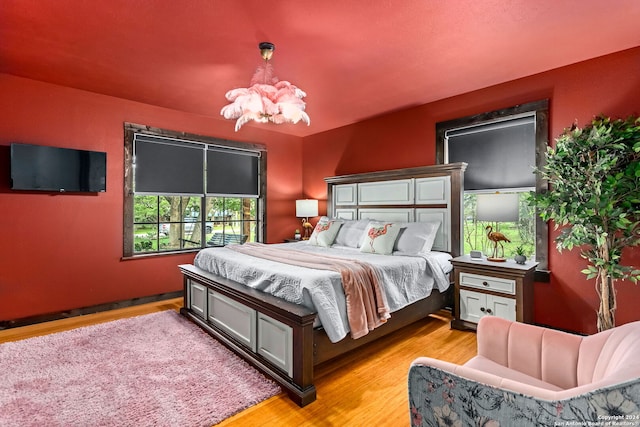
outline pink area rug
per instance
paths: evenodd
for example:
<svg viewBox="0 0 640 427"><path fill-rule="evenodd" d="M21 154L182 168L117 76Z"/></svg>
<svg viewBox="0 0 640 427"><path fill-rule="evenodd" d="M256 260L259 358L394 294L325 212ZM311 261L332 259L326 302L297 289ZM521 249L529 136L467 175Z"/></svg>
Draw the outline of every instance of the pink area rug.
<svg viewBox="0 0 640 427"><path fill-rule="evenodd" d="M244 409L279 393L279 387L197 327L172 310L100 324L45 336L0 345L0 426L48 426L211 426Z"/></svg>

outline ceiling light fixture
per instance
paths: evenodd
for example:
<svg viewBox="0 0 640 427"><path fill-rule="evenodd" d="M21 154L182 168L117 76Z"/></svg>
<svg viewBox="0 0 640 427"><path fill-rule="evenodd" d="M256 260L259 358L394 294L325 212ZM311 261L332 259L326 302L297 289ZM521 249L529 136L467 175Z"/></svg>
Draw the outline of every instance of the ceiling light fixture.
<svg viewBox="0 0 640 427"><path fill-rule="evenodd" d="M261 123L271 122L276 124L291 123L295 124L301 121L309 125L311 120L305 111L306 103L301 99L306 97L306 93L288 81L279 81L273 74L273 67L269 62L275 49L275 45L268 42L263 42L258 45L265 64L257 69L250 82L250 87L233 89L227 92L225 96L231 103L223 107L220 114L227 119L237 119L235 127L236 132L246 123L252 120Z"/></svg>

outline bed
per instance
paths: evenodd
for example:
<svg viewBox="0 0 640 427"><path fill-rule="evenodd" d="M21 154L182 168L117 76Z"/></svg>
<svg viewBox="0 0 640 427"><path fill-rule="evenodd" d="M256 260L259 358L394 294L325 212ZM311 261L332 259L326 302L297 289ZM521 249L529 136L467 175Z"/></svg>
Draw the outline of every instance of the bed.
<svg viewBox="0 0 640 427"><path fill-rule="evenodd" d="M314 366L393 332L450 304L452 288L449 284L450 258L460 255L461 197L465 164L448 164L342 176L327 178L327 217L321 219L309 241L268 245L248 244L204 249L197 254L193 264L178 266L183 274L185 304L180 312L279 383L298 405L303 406L316 400L316 391L313 381ZM338 263L372 270L379 292L364 296L363 310L357 311L360 302L353 296L362 293L347 286L351 281L344 271L334 268L334 258ZM416 235L429 243L421 250L413 250L418 241ZM307 266L308 262L332 264L330 268ZM362 321L353 320L352 311L360 314ZM384 233L371 231L384 228ZM428 230L421 234L414 230Z"/></svg>

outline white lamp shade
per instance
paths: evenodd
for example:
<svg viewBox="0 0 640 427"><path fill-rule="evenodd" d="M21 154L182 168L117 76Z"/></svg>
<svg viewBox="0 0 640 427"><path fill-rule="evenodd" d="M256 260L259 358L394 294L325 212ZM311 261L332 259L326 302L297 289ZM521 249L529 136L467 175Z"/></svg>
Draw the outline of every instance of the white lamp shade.
<svg viewBox="0 0 640 427"><path fill-rule="evenodd" d="M478 194L477 199L476 216L477 220L482 221L507 222L516 222L519 218L518 194L513 193L509 194L499 194Z"/></svg>
<svg viewBox="0 0 640 427"><path fill-rule="evenodd" d="M314 217L318 216L318 200L310 199L304 199L302 200L296 200L296 216L298 217L305 218Z"/></svg>

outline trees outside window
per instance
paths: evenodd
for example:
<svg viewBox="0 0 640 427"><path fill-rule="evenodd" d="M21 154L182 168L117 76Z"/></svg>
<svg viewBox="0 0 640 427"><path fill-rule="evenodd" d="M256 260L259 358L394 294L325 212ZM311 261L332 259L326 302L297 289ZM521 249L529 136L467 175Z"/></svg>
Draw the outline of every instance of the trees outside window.
<svg viewBox="0 0 640 427"><path fill-rule="evenodd" d="M521 246L528 257L538 261L538 270L545 271L547 267L548 226L527 203L529 195L543 192L547 186L546 181L534 173L537 167L541 167L548 141L548 99L494 111L436 123L436 158L439 163L464 162L468 164L464 177L463 224L464 254L478 249L486 254L492 248L486 236L486 227L491 224L494 230L498 227L512 242L505 249L505 256L512 257L517 247ZM496 193L515 193L519 195L519 218L517 222L490 223L476 220L476 201L479 194ZM546 274L536 275L537 280L547 280Z"/></svg>
<svg viewBox="0 0 640 427"><path fill-rule="evenodd" d="M205 246L221 246L227 235L242 236L241 241L257 241L257 204L255 198L204 197L205 207L204 212L200 207L202 199L198 197L160 196L134 196L134 253L148 253L198 248ZM223 236L221 238L213 237L217 235Z"/></svg>
<svg viewBox="0 0 640 427"><path fill-rule="evenodd" d="M264 241L265 181L266 150L260 145L222 141L212 138L145 127L128 123L125 127L125 170L124 257L181 251L196 250L206 247L250 241Z"/></svg>
<svg viewBox="0 0 640 427"><path fill-rule="evenodd" d="M472 250L478 250L486 254L492 253L494 243L487 238L486 227L489 225L506 235L511 241L509 248L505 253L506 257L515 255L515 249L522 246L524 254L528 257L535 256L536 251L535 244L535 210L528 201L530 192L518 192L518 202L519 218L517 222L501 222L498 224L478 220L476 215L477 197L478 193L464 193L464 223L463 225L464 253L468 253Z"/></svg>

